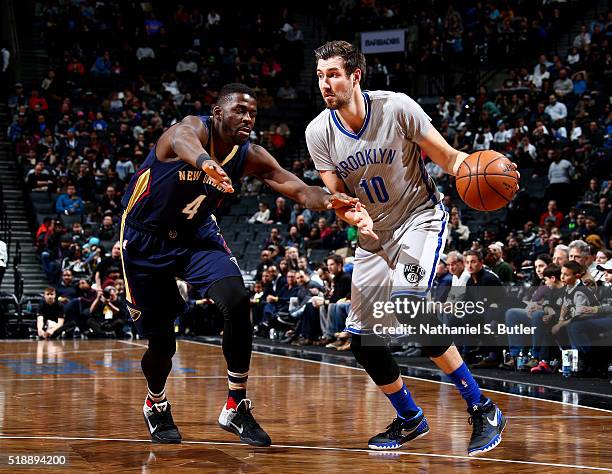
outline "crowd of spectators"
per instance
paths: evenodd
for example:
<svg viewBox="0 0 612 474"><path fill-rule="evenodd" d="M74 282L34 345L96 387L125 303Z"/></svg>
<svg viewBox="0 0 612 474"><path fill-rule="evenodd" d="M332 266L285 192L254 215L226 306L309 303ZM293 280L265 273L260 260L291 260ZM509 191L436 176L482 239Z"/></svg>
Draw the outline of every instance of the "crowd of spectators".
<svg viewBox="0 0 612 474"><path fill-rule="evenodd" d="M606 86L610 65L608 38L610 14L584 27L566 57L548 53L546 41L538 58L523 53L526 45L543 36L554 39L566 21L561 3L510 2L498 7L494 2L440 12L417 9L406 16L402 6L378 3L376 16L364 1L353 7L350 1L328 6L334 32L368 28L368 18L384 19L384 27L395 27L406 21L409 59L385 65L380 58L369 58L368 87L406 90L410 74L429 71L436 55L442 69L449 60L482 62L483 50L507 55L510 71L500 90L490 91L485 86L440 99L429 115L447 141L461 151L495 148L518 162L524 186L504 217L504 226L469 226L476 216L455 196L453 180L430 161L425 166L446 196L443 203L449 214L449 235L434 283L436 298L448 298L447 287L498 283L517 296L515 306L496 313L509 324L527 318L540 324L535 341L507 340L507 353L482 351L471 361L483 367L514 367L521 350L532 352L523 367L548 372L559 346L579 348L584 355L591 352L592 340L575 334L574 326L590 337L609 330L584 318L590 312L610 313L603 299L580 301L578 313L572 294L579 281L608 288L611 244L610 106ZM302 61L301 30L286 9L276 17L265 12L237 12L249 20L239 32L229 28L230 11L177 7L170 11L157 11L149 4L69 4L48 2L37 12L48 43L51 69L38 85L17 84L8 101L12 121L8 132L38 219L36 242L44 269L62 305L68 330L120 336L131 333L122 301L125 290L118 259L117 225L123 188L165 128L186 114L207 114L221 83L243 81L258 90L260 109L279 101L296 101L298 95L292 86ZM314 213L273 195L268 200L261 182L245 178L241 193L260 202L239 219L261 238L251 244L260 255L260 263L243 269L252 280L252 319L257 334L299 345L320 345L339 350L350 349L350 335L342 330L350 307L350 277L357 232L328 212ZM182 288L188 306L177 327L183 333L202 331L202 320L214 318L214 304ZM297 133L279 119L253 137L277 155L292 158L287 144ZM321 183L309 160L294 159L286 166L308 183ZM572 311L548 304L547 289L564 293ZM44 317L37 329L42 338L58 333ZM596 351L598 358L582 357L592 370L608 360ZM420 355L418 344L398 348L403 355ZM537 180L547 189L538 198L528 184ZM50 288L43 299L53 307ZM468 360L474 346L464 344ZM249 35L257 35L257 43L248 42Z"/></svg>

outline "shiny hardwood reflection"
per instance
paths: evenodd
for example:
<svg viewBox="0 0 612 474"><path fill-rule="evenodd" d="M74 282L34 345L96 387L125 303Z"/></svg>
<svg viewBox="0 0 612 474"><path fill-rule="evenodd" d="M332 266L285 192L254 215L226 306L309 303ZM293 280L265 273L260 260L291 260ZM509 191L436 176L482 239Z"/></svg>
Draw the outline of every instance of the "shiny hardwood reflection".
<svg viewBox="0 0 612 474"><path fill-rule="evenodd" d="M406 382L429 419L431 432L399 452L383 453L367 451L367 439L387 425L393 416L391 407L363 371L264 354L254 354L249 385L257 419L273 438L272 448L254 448L237 443L237 439L219 428L216 420L226 394L225 367L220 348L180 340L167 390L175 419L186 441L180 446L151 445L142 417L141 408L146 389L139 367L144 341L70 341L0 341L0 470L14 472L16 467L7 465L7 455L67 455L67 466L39 468L45 472L63 472L73 469L102 472L169 471L188 469L200 472L324 472L344 470L354 472L542 472L588 472L588 468L612 469L611 435L612 412L603 411L502 394L492 394L510 421L501 445L481 458L467 458L465 453L471 430L463 401L449 385L407 378Z"/></svg>

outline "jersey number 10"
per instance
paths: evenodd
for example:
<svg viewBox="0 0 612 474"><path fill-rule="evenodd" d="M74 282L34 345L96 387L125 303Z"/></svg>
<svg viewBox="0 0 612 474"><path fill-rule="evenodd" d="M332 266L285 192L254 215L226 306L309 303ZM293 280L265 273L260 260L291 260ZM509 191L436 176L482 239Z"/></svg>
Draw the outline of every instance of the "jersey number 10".
<svg viewBox="0 0 612 474"><path fill-rule="evenodd" d="M370 203L375 203L377 201L381 203L386 203L389 199L389 195L386 189L385 184L383 178L379 176L374 176L369 182L365 179L362 179L359 184L363 189L369 199ZM372 188L376 197L376 201L375 200L372 194Z"/></svg>

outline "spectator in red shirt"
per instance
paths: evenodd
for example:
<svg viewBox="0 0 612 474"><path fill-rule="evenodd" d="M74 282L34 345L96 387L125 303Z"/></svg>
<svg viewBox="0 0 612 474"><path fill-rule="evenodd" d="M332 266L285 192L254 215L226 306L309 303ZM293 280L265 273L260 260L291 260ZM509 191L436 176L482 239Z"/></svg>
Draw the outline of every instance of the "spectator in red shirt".
<svg viewBox="0 0 612 474"><path fill-rule="evenodd" d="M542 214L539 222L541 226L545 226L546 222L550 220L551 221L555 220L553 227L561 227L563 220L563 215L557 208L557 204L555 200L550 200L548 204L547 211Z"/></svg>
<svg viewBox="0 0 612 474"><path fill-rule="evenodd" d="M39 96L39 91L37 90L32 90L31 95L29 101L29 106L31 110L35 110L36 109L36 105L40 105L40 111L46 111L48 108L48 104L45 98Z"/></svg>
<svg viewBox="0 0 612 474"><path fill-rule="evenodd" d="M320 233L320 239L324 239L332 233L333 229L327 225L327 221L324 217L320 217L318 221L318 226Z"/></svg>

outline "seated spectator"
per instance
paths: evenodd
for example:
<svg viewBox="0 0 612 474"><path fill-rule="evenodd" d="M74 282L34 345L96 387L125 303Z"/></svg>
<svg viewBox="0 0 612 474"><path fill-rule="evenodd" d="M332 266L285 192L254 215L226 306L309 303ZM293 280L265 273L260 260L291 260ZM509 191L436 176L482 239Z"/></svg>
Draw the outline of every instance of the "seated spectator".
<svg viewBox="0 0 612 474"><path fill-rule="evenodd" d="M49 192L54 184L54 181L51 175L45 168L44 162L38 161L32 170L30 170L26 176L26 188L32 192Z"/></svg>
<svg viewBox="0 0 612 474"><path fill-rule="evenodd" d="M95 273L95 281L97 289L103 288L102 284L106 279L111 268L122 268L121 255L121 242L117 241L112 247L110 256L103 258L96 268Z"/></svg>
<svg viewBox="0 0 612 474"><path fill-rule="evenodd" d="M565 104L558 101L557 96L553 94L549 96L549 105L545 107L545 111L551 118L552 122L563 119L567 118L567 108Z"/></svg>
<svg viewBox="0 0 612 474"><path fill-rule="evenodd" d="M57 286L55 287L58 301L62 304L66 303L77 297L77 285L74 281L72 270L66 269L62 271L62 276L61 280Z"/></svg>
<svg viewBox="0 0 612 474"><path fill-rule="evenodd" d="M87 320L88 331L86 335L91 338L103 337L112 332L116 338L123 338L124 334L123 329L127 321L127 313L124 307L119 303L115 286L108 286L103 289L98 290L95 298L90 307L90 316Z"/></svg>
<svg viewBox="0 0 612 474"><path fill-rule="evenodd" d="M289 80L285 80L282 86L278 90L276 95L276 99L288 101L292 101L298 98L297 92L296 91L291 84Z"/></svg>
<svg viewBox="0 0 612 474"><path fill-rule="evenodd" d="M565 68L560 70L558 79L554 81L553 86L554 91L557 96L561 98L573 92L574 86L572 79L569 78L567 70Z"/></svg>
<svg viewBox="0 0 612 474"><path fill-rule="evenodd" d="M470 230L466 225L462 224L458 213L454 213L456 214L451 214L450 221L449 232L447 242L452 248L457 250L462 251L467 247L470 234Z"/></svg>
<svg viewBox="0 0 612 474"><path fill-rule="evenodd" d="M270 210L267 203L261 201L258 205L258 210L247 221L251 224L257 223L266 224L273 222L270 219Z"/></svg>
<svg viewBox="0 0 612 474"><path fill-rule="evenodd" d="M44 291L43 297L40 302L38 308L37 323L37 334L40 339L48 339L57 337L62 333L65 318L63 308L57 300L56 290L51 287L47 287Z"/></svg>
<svg viewBox="0 0 612 474"><path fill-rule="evenodd" d="M282 197L278 197L275 202L275 206L272 210L270 220L275 223L288 224L291 216L291 210L286 204L286 200Z"/></svg>
<svg viewBox="0 0 612 474"><path fill-rule="evenodd" d="M56 207L56 213L64 215L83 215L85 210L84 202L80 197L76 195L76 188L74 184L69 184L66 188L66 192L57 198Z"/></svg>
<svg viewBox="0 0 612 474"><path fill-rule="evenodd" d="M102 241L106 241L115 240L118 238L118 231L111 215L105 215L102 220L102 222L97 231L95 235Z"/></svg>
<svg viewBox="0 0 612 474"><path fill-rule="evenodd" d="M448 268L447 263L447 257L445 254L441 254L437 265L431 293L433 301L445 302L452 285L453 277Z"/></svg>
<svg viewBox="0 0 612 474"><path fill-rule="evenodd" d="M563 265L561 272L561 277L564 287L563 303L559 312L559 317L557 323L552 327L551 331L561 345L565 345L567 338L567 328L574 318L578 318L584 315L591 314L586 308L598 305L597 299L587 286L583 283L582 279L586 273L586 268L577 261L569 261Z"/></svg>
<svg viewBox="0 0 612 474"><path fill-rule="evenodd" d="M346 300L350 300L351 284L351 276L344 271L344 259L338 255L331 255L326 260L327 269L331 278L331 286L326 298L325 303L328 305L327 312L321 312L321 331L323 335L318 345L326 346L335 342L337 337L336 334L342 333L345 327L345 319L348 314L345 311L337 312L335 306L336 303ZM346 341L342 341L343 346Z"/></svg>
<svg viewBox="0 0 612 474"><path fill-rule="evenodd" d="M554 227L561 227L563 222L564 217L562 212L557 209L557 202L554 200L549 200L546 212L542 213L540 217L539 222L540 226L545 226L546 223L550 221Z"/></svg>
<svg viewBox="0 0 612 474"><path fill-rule="evenodd" d="M95 77L99 77L110 78L112 71L112 63L109 51L104 51L102 55L97 58L90 69L90 73Z"/></svg>
<svg viewBox="0 0 612 474"><path fill-rule="evenodd" d="M91 274L91 269L87 262L84 259L80 245L76 243L71 243L69 249L69 254L62 260L61 269L62 271L69 270L78 278L86 277Z"/></svg>
<svg viewBox="0 0 612 474"><path fill-rule="evenodd" d="M273 227L270 231L269 235L264 242L263 247L268 249L270 246L274 246L281 247L282 245L283 239L279 229L277 227Z"/></svg>
<svg viewBox="0 0 612 474"><path fill-rule="evenodd" d="M503 245L499 242L489 245L487 254L485 261L491 269L500 279L504 283L510 283L514 281L514 273L510 264L503 260Z"/></svg>
<svg viewBox="0 0 612 474"><path fill-rule="evenodd" d="M345 221L338 220L332 223L329 227L330 232L323 238L321 240L321 248L329 250L334 251L347 248L349 244L347 236L346 227L340 223Z"/></svg>
<svg viewBox="0 0 612 474"><path fill-rule="evenodd" d="M279 287L271 294L267 295L266 300L266 304L263 310L263 318L261 322L264 326L269 326L272 320L276 318L279 314L286 316L289 314L289 306L292 298L297 298L299 289L295 276L296 276L295 271L289 270L286 274L286 283Z"/></svg>
<svg viewBox="0 0 612 474"><path fill-rule="evenodd" d="M579 350L579 370L585 375L607 376L608 360L605 354L610 352L608 347L596 347L595 343L600 333L609 333L612 329L612 293L610 289L612 285L612 261L608 260L605 264L596 266L598 270L604 273L607 286L604 291L599 292L601 302L591 302L582 307L579 315L571 319L567 329L571 347Z"/></svg>
<svg viewBox="0 0 612 474"><path fill-rule="evenodd" d="M107 186L105 193L101 199L100 208L100 212L103 214L109 212L114 215L118 215L122 212L121 197L118 195L114 186Z"/></svg>

